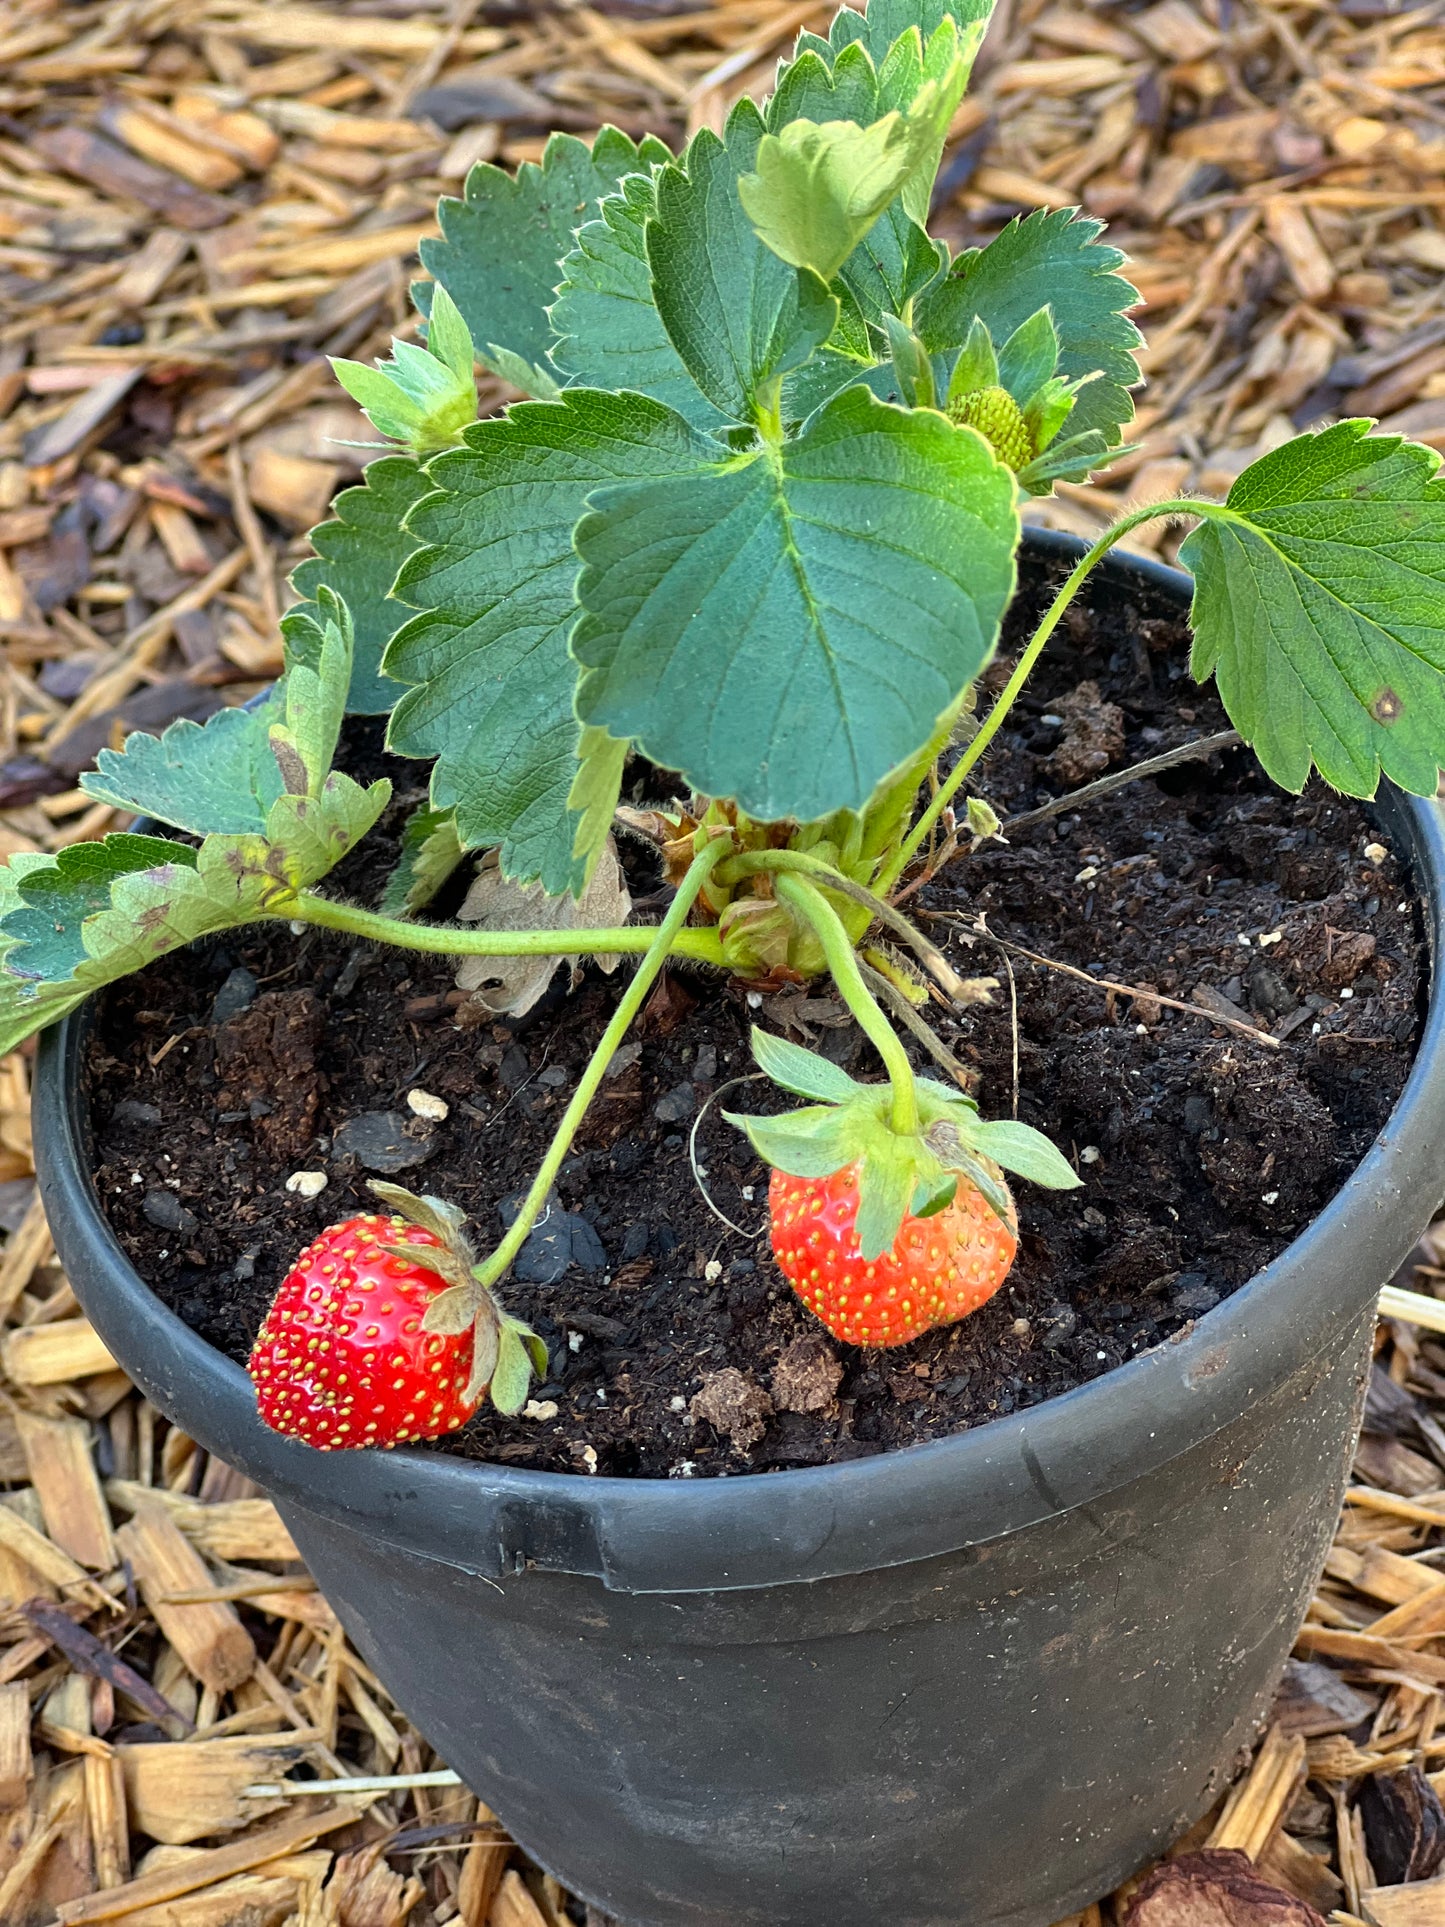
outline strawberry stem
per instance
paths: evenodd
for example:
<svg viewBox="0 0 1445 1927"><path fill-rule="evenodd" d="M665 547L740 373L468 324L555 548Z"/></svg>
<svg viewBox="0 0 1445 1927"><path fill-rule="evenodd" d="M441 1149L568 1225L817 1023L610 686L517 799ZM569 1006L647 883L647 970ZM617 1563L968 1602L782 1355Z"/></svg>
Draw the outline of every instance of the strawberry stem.
<svg viewBox="0 0 1445 1927"><path fill-rule="evenodd" d="M454 956L502 956L648 953L668 923L601 929L594 928L522 931L471 930L461 926L434 926L388 917L304 891L283 903L277 915L297 918L318 926L412 950ZM721 964L721 945L714 929L673 929L669 953L696 961Z"/></svg>
<svg viewBox="0 0 1445 1927"><path fill-rule="evenodd" d="M693 860L662 923L651 930L651 943L589 1060L518 1214L496 1249L472 1273L483 1287L489 1290L510 1266L540 1215L564 1158L613 1057L675 945L682 928L696 898L716 864L731 847L731 838L723 835L707 845Z"/></svg>
<svg viewBox="0 0 1445 1927"><path fill-rule="evenodd" d="M888 863L876 886L882 893L891 890L1002 725L1061 618L1099 560L1131 529L1155 517L1184 514L1207 518L1219 505L1182 498L1142 507L1121 518L1098 539L1066 579L977 733L961 754L949 776L941 786Z"/></svg>
<svg viewBox="0 0 1445 1927"><path fill-rule="evenodd" d="M898 1036L864 982L851 941L837 913L815 885L787 869L776 873L775 892L810 923L818 938L834 981L849 1009L878 1051L888 1073L892 1094L890 1122L898 1136L915 1136L920 1128L917 1094L911 1066Z"/></svg>

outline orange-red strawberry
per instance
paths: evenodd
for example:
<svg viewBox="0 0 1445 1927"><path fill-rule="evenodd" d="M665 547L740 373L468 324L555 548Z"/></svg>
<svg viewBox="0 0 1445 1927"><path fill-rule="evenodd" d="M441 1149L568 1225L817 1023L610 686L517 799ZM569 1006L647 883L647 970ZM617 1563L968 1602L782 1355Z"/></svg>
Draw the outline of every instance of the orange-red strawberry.
<svg viewBox="0 0 1445 1927"><path fill-rule="evenodd" d="M466 1398L475 1340L470 1326L457 1336L423 1332L422 1316L449 1281L437 1271L387 1252L387 1244L447 1250L440 1236L403 1218L366 1214L329 1227L304 1250L277 1290L250 1355L248 1370L256 1386L261 1417L270 1427L320 1449L391 1445L450 1433L468 1422L480 1400Z"/></svg>
<svg viewBox="0 0 1445 1927"><path fill-rule="evenodd" d="M1017 1250L1016 1221L1004 1224L974 1185L961 1176L953 1202L928 1218L906 1215L891 1247L874 1260L864 1259L855 1229L859 1205L859 1167L855 1162L823 1178L803 1179L774 1168L769 1187L771 1242L778 1264L804 1302L836 1338L863 1347L900 1345L934 1328L956 1322L976 1310L998 1290L1011 1266Z"/></svg>

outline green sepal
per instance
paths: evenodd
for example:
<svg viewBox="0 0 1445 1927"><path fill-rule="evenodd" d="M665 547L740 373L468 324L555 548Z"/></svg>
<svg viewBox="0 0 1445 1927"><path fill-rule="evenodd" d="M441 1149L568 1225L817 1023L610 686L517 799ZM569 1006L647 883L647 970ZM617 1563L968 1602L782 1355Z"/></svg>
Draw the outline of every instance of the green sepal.
<svg viewBox="0 0 1445 1927"><path fill-rule="evenodd" d="M548 1353L544 1342L527 1325L503 1313L499 1320L497 1357L490 1381L490 1401L502 1416L515 1416L525 1404L534 1375L544 1377L548 1367Z"/></svg>
<svg viewBox="0 0 1445 1927"><path fill-rule="evenodd" d="M760 1069L781 1088L824 1104L849 1102L866 1093L867 1087L859 1084L841 1066L778 1035L753 1025L750 1034L752 1053Z"/></svg>
<svg viewBox="0 0 1445 1927"><path fill-rule="evenodd" d="M431 1194L415 1194L404 1188L383 1180L373 1179L368 1181L368 1188L393 1214L420 1228L428 1231L446 1245L456 1246L467 1220L465 1212L448 1201Z"/></svg>
<svg viewBox="0 0 1445 1927"><path fill-rule="evenodd" d="M980 316L974 316L963 346L954 364L947 391L947 401L951 403L965 394L991 387L1001 385L998 359L988 327Z"/></svg>
<svg viewBox="0 0 1445 1927"><path fill-rule="evenodd" d="M889 1250L896 1241L920 1181L931 1186L942 1175L936 1161L929 1158L918 1141L901 1138L885 1128L859 1160L858 1203L855 1231L863 1259L873 1261Z"/></svg>
<svg viewBox="0 0 1445 1927"><path fill-rule="evenodd" d="M1058 364L1060 343L1050 308L1045 305L1021 323L1007 339L998 354L998 382L1011 393L1021 408L1025 408L1038 390L1055 372Z"/></svg>
<svg viewBox="0 0 1445 1927"><path fill-rule="evenodd" d="M896 316L887 313L883 318L896 378L905 402L912 406L934 407L935 394L932 362L923 349L916 335Z"/></svg>

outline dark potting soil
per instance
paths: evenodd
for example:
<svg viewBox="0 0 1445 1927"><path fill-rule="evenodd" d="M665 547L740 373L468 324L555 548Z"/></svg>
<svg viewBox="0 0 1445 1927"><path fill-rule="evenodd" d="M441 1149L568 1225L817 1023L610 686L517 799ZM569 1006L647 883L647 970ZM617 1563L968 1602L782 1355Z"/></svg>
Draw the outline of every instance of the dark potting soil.
<svg viewBox="0 0 1445 1927"><path fill-rule="evenodd" d="M762 1233L768 1173L719 1110L784 1106L749 1075L749 1022L785 1029L868 1078L880 1067L835 998L816 987L752 999L740 985L681 966L664 978L585 1122L546 1222L532 1237L503 1295L548 1341L552 1369L523 1418L483 1415L436 1449L542 1469L678 1478L818 1464L937 1438L1067 1391L1182 1331L1275 1256L1328 1201L1384 1124L1410 1068L1426 989L1421 915L1410 878L1368 811L1312 783L1301 799L1278 792L1237 748L1136 783L959 859L914 901L963 974L1000 979L992 1005L929 1018L972 1072L987 1115L1018 1115L1055 1136L1085 1181L1068 1195L1017 1186L1022 1250L1004 1290L966 1322L882 1354L833 1345L779 1276ZM89 1053L98 1184L112 1225L144 1278L206 1339L241 1361L290 1259L320 1227L373 1205L364 1181L378 1171L461 1204L486 1245L526 1186L618 994L618 981L588 972L521 1022L467 1021L445 961L271 925L162 961L106 996ZM1173 608L1144 584L1073 611L987 761L979 785L1002 817L1030 810L1100 775L1227 726L1216 699L1187 678L1185 633ZM382 829L336 874L335 891L374 904L425 770L381 755L376 724L351 728L351 766L392 776L398 795ZM1134 999L1005 953L969 929L982 913L991 931L1085 973L1143 988ZM1017 603L1004 648L1015 647L1058 573L1036 573ZM648 852L628 846L633 897L655 917ZM1277 1051L1209 1020L1220 1014L1273 1031ZM414 1115L410 1092L443 1100L445 1119ZM295 1172L324 1173L319 1196L286 1188ZM697 1163L724 1224L705 1202L688 1157L695 1122Z"/></svg>

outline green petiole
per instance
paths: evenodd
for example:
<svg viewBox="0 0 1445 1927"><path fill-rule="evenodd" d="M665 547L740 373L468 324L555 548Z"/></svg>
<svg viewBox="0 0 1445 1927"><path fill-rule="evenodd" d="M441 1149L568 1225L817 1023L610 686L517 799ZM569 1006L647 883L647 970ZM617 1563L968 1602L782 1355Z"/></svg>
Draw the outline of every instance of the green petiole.
<svg viewBox="0 0 1445 1927"><path fill-rule="evenodd" d="M695 856L662 923L646 933L651 940L641 962L588 1062L519 1212L496 1249L473 1270L481 1286L490 1289L510 1267L537 1220L579 1126L614 1055L668 957L677 953L676 943L686 919L706 879L730 845L721 838Z"/></svg>
<svg viewBox="0 0 1445 1927"><path fill-rule="evenodd" d="M571 929L497 932L469 930L464 927L427 925L386 917L303 890L283 908L279 914L366 939L424 952L455 956L525 956L647 953L672 916L661 924L598 929ZM721 945L714 929L683 929L674 925L669 953L695 961L721 964Z"/></svg>
<svg viewBox="0 0 1445 1927"><path fill-rule="evenodd" d="M854 948L837 913L816 886L791 871L779 871L775 884L776 893L810 923L817 935L832 976L845 1003L879 1053L887 1071L892 1092L891 1126L899 1136L915 1136L920 1126L916 1088L912 1068L898 1036L873 997L862 976Z"/></svg>
<svg viewBox="0 0 1445 1927"><path fill-rule="evenodd" d="M1140 508L1123 517L1100 537L1066 579L977 733L964 750L948 776L886 866L876 885L881 893L890 891L998 732L1058 624L1095 565L1127 533L1144 522L1162 516L1175 514L1236 519L1229 511L1216 504L1181 498Z"/></svg>

